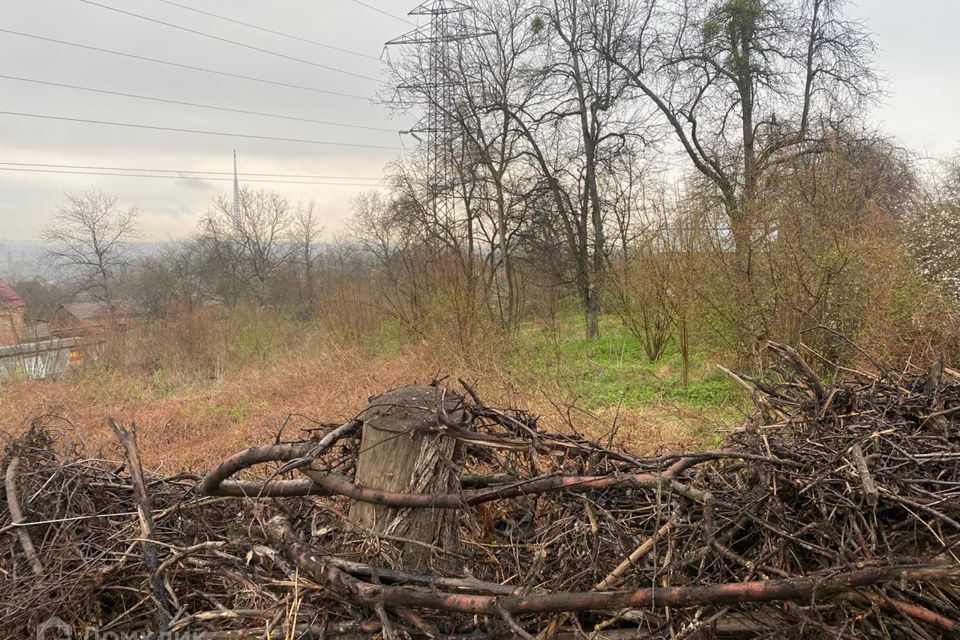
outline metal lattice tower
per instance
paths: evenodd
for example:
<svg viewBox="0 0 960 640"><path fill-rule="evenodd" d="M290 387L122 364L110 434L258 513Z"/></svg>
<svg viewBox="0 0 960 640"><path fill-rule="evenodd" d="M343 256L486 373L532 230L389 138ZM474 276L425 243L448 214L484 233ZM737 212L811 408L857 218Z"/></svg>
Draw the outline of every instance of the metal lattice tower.
<svg viewBox="0 0 960 640"><path fill-rule="evenodd" d="M392 45L422 47L426 49L427 69L411 83L398 88L426 97L426 113L419 123L409 132L413 134L422 133L425 137L429 195L434 216L448 221L454 214L456 178L454 167L459 136L457 126L452 116L456 107L456 83L451 81L456 44L492 32L476 32L469 29L465 21L456 16L472 10L470 6L456 0L425 0L407 15L429 17L428 23L386 43Z"/></svg>

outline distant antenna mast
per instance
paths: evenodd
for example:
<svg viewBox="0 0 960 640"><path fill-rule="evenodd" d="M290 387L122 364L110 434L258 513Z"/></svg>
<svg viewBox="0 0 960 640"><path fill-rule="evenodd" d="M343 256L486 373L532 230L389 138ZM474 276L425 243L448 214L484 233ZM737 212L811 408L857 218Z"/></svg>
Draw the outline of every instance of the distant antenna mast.
<svg viewBox="0 0 960 640"><path fill-rule="evenodd" d="M233 186L233 212L235 216L239 216L240 210L240 191L237 167L237 158L236 149L233 152L234 177Z"/></svg>
<svg viewBox="0 0 960 640"><path fill-rule="evenodd" d="M453 193L456 127L451 115L455 106L455 92L457 88L450 80L454 44L493 33L471 31L466 27L467 21L454 19L454 15L473 10L470 5L455 0L426 0L408 13L412 16L429 16L429 23L387 42L387 46L395 45L425 47L428 66L423 76L413 83L399 88L426 97L426 115L409 133L424 133L427 154L428 190L434 216L439 219L450 218L456 205Z"/></svg>

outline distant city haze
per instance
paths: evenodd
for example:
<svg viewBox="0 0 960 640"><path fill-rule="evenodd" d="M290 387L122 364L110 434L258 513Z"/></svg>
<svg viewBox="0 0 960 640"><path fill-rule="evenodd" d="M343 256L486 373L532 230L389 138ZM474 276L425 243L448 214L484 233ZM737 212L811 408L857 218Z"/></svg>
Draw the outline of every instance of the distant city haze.
<svg viewBox="0 0 960 640"><path fill-rule="evenodd" d="M118 195L122 204L141 208L143 237L149 241L189 236L214 196L231 192L232 151L237 150L240 174L276 174L243 183L280 191L293 202L314 201L328 236L343 228L354 194L377 186L386 166L417 141L400 133L417 119L370 101L382 88L379 82L349 74L383 78L380 58L385 43L413 26L350 0L287 0L282 2L179 0L180 4L352 51L347 53L273 35L156 0L103 0L106 5L314 63L300 62L240 47L75 0L0 0L4 30L343 94L356 98L259 83L73 47L22 35L0 32L0 112L0 163L0 176L0 243L34 242L65 193L95 187ZM848 14L868 24L878 46L877 67L886 78L889 95L866 119L922 157L946 156L960 150L960 43L954 27L960 23L960 4L953 0L927 0L907 4L894 0L863 0L850 4ZM115 177L45 172L78 170L73 167L108 167L203 172L213 180ZM37 83L53 83L380 129L351 128L142 100ZM202 134L45 119L36 114L210 132ZM405 14L415 2L367 0L368 4L416 23ZM231 137L212 133L233 133L312 141L300 142ZM290 185L282 182L294 180L327 183ZM286 178L293 175L330 177Z"/></svg>

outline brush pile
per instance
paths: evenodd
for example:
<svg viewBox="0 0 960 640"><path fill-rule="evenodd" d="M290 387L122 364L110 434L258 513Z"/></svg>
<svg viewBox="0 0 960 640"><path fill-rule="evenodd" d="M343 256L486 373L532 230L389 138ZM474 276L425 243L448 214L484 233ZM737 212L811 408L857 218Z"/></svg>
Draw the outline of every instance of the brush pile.
<svg viewBox="0 0 960 640"><path fill-rule="evenodd" d="M526 412L487 407L468 385L457 422L439 407L437 423L462 445L462 455L445 462L455 467L461 483L453 493L390 493L361 486L352 480L359 449L361 419L307 433L303 440L256 447L239 453L206 475L162 477L141 473L132 434L116 426L127 453L125 464L90 459L59 444L51 419L37 420L29 432L5 447L6 495L0 497L0 630L3 637L27 637L54 615L78 637L92 626L101 634L158 631L172 638L498 638L939 638L960 636L960 375L938 363L928 370L845 372L825 384L795 350L771 343L772 366L764 379L734 376L750 392L757 410L715 450L641 457L584 438L567 426L565 435L548 431ZM349 505L355 501L457 513L459 543L454 549L419 543L429 551L427 567L404 568L402 536L372 533L348 522Z"/></svg>

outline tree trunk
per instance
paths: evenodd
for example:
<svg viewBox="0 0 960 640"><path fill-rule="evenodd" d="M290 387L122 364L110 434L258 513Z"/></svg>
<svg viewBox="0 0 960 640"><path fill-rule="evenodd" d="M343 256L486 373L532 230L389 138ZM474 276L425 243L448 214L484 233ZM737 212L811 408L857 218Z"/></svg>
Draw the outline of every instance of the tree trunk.
<svg viewBox="0 0 960 640"><path fill-rule="evenodd" d="M689 336L688 329L688 325L686 315L686 311L682 311L678 324L678 339L682 364L682 384L685 389L689 386L690 370Z"/></svg>
<svg viewBox="0 0 960 640"><path fill-rule="evenodd" d="M506 310L502 317L502 323L512 331L516 326L516 296L514 288L514 278L512 260L507 238L507 222L506 207L502 185L498 181L496 185L497 197L497 240L502 262L506 292Z"/></svg>
<svg viewBox="0 0 960 640"><path fill-rule="evenodd" d="M592 283L587 286L584 301L585 334L586 340L597 340L599 337L599 301L597 292Z"/></svg>
<svg viewBox="0 0 960 640"><path fill-rule="evenodd" d="M459 491L460 448L455 440L443 434L439 417L444 411L450 421L457 422L463 420L462 398L453 392L428 385L409 385L372 398L369 406L360 416L363 426L355 480L361 486L388 491L418 493L448 493ZM450 562L452 555L439 553L431 546L455 553L459 543L457 532L457 511L446 509L402 509L364 502L353 502L348 516L352 522L362 528L376 533L405 538L413 542L402 543L402 566L409 570L423 570L442 567Z"/></svg>

